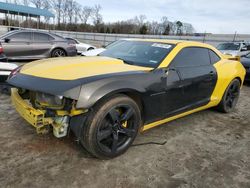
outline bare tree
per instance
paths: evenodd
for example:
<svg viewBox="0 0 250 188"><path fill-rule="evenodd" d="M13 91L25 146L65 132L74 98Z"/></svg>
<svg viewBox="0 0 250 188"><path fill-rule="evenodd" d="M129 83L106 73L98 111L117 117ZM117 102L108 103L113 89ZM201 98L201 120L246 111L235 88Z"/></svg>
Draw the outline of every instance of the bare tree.
<svg viewBox="0 0 250 188"><path fill-rule="evenodd" d="M65 7L67 15L68 15L69 23L71 24L73 19L74 13L74 7L75 1L71 0L66 0L64 7Z"/></svg>
<svg viewBox="0 0 250 188"><path fill-rule="evenodd" d="M93 8L86 6L84 7L83 7L80 14L80 18L84 25L86 25L93 12Z"/></svg>
<svg viewBox="0 0 250 188"><path fill-rule="evenodd" d="M22 0L22 4L26 6L29 6L30 4L30 0Z"/></svg>
<svg viewBox="0 0 250 188"><path fill-rule="evenodd" d="M75 1L74 2L72 8L73 8L74 22L76 24L77 24L78 20L80 17L81 5Z"/></svg>
<svg viewBox="0 0 250 188"><path fill-rule="evenodd" d="M50 0L51 6L52 6L57 18L57 21L59 27L61 23L62 10L63 4L63 0Z"/></svg>
<svg viewBox="0 0 250 188"><path fill-rule="evenodd" d="M160 26L158 22L156 21L151 21L153 22L149 23L149 28L151 33L154 34L154 35L159 33L159 28Z"/></svg>
<svg viewBox="0 0 250 188"><path fill-rule="evenodd" d="M43 4L43 0L30 0L31 3L37 8L42 8Z"/></svg>
<svg viewBox="0 0 250 188"><path fill-rule="evenodd" d="M100 5L95 5L93 9L93 12L92 17L94 25L96 26L102 23L102 15L100 13L101 9L102 9Z"/></svg>
<svg viewBox="0 0 250 188"><path fill-rule="evenodd" d="M147 18L145 15L139 15L138 19L139 21L139 25L140 27L144 25L144 23Z"/></svg>

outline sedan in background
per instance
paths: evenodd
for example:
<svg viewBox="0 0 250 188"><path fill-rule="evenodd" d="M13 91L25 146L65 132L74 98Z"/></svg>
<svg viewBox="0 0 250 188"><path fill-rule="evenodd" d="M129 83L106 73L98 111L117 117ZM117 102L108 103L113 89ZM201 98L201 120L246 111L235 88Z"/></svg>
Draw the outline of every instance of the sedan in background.
<svg viewBox="0 0 250 188"><path fill-rule="evenodd" d="M226 54L234 56L240 56L248 54L250 51L250 43L244 42L229 42L227 43L222 43L217 46L217 49L220 51L224 54Z"/></svg>
<svg viewBox="0 0 250 188"><path fill-rule="evenodd" d="M3 51L3 48L0 42L0 62L6 62L7 60L7 58Z"/></svg>
<svg viewBox="0 0 250 188"><path fill-rule="evenodd" d="M92 50L96 48L97 47L84 43L81 42L76 39L67 37L66 39L67 39L70 44L74 44L76 46L77 52L78 54L82 54L84 52Z"/></svg>
<svg viewBox="0 0 250 188"><path fill-rule="evenodd" d="M242 56L241 61L241 62L245 68L246 70L246 71L245 81L248 81L249 83L250 79L250 53L249 53L246 55Z"/></svg>
<svg viewBox="0 0 250 188"><path fill-rule="evenodd" d="M8 59L13 60L22 60L39 59L53 57L69 56L73 56L77 55L77 53L75 45L71 44L65 39L62 37L52 33L38 31L32 30L15 30L5 34L0 37L0 41L2 45L4 52Z"/></svg>

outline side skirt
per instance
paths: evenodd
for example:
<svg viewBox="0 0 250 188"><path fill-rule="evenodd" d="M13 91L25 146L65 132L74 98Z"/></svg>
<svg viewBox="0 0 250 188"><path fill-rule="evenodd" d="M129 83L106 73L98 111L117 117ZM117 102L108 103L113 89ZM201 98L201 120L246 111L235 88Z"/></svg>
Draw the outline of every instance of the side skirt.
<svg viewBox="0 0 250 188"><path fill-rule="evenodd" d="M142 132L155 127L166 123L182 117L189 115L193 113L207 109L216 106L212 104L208 104L206 105L192 110L176 115L175 115L171 117L170 117L157 121L147 124L142 127L141 132Z"/></svg>

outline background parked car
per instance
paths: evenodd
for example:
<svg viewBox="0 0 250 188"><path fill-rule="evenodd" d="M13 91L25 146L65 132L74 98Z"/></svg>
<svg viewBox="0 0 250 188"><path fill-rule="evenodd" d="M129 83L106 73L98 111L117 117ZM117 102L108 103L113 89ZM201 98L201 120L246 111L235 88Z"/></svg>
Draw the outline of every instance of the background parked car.
<svg viewBox="0 0 250 188"><path fill-rule="evenodd" d="M2 93L6 93L8 94L10 90L10 86L8 85L6 81L12 70L16 69L18 66L16 64L12 63L0 62L0 92Z"/></svg>
<svg viewBox="0 0 250 188"><path fill-rule="evenodd" d="M68 56L76 56L76 49L75 45L71 44L64 38L52 33L36 31L28 30L15 30L2 35L0 38L4 52L8 59L13 60L17 60L37 59L53 57Z"/></svg>
<svg viewBox="0 0 250 188"><path fill-rule="evenodd" d="M243 55L241 59L241 63L242 63L246 70L245 82L246 81L250 81L250 53L246 54L248 55Z"/></svg>
<svg viewBox="0 0 250 188"><path fill-rule="evenodd" d="M81 53L95 49L97 47L84 43L81 42L76 39L68 37L66 38L70 44L74 44L76 47L78 55L79 54L81 54Z"/></svg>
<svg viewBox="0 0 250 188"><path fill-rule="evenodd" d="M105 51L107 49L103 48L97 48L92 50L86 51L81 53L81 56L96 56Z"/></svg>
<svg viewBox="0 0 250 188"><path fill-rule="evenodd" d="M107 45L108 46L104 46L101 48L97 48L93 50L86 51L82 53L81 52L81 56L96 56L100 54L105 51L109 48L120 43L124 42L124 39L120 39L122 40L118 40Z"/></svg>
<svg viewBox="0 0 250 188"><path fill-rule="evenodd" d="M222 43L217 46L217 49L221 51L224 54L229 54L233 56L240 56L248 54L250 51L250 43L246 42L229 42L227 43Z"/></svg>
<svg viewBox="0 0 250 188"><path fill-rule="evenodd" d="M7 60L7 58L3 51L3 48L0 42L0 62L6 62Z"/></svg>

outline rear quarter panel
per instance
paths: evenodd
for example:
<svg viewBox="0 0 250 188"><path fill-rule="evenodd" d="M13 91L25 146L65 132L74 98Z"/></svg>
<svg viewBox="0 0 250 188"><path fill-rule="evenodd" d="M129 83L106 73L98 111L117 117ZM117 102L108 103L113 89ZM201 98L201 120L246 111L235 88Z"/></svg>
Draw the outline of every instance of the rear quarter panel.
<svg viewBox="0 0 250 188"><path fill-rule="evenodd" d="M244 68L240 62L236 61L229 60L225 59L222 59L222 60L215 64L214 65L214 66L216 69L218 77L217 83L215 87L214 91L211 97L211 103L215 104L213 105L218 105L222 98L226 89L230 83L230 82L236 78L240 79L242 85L243 83L246 72Z"/></svg>

